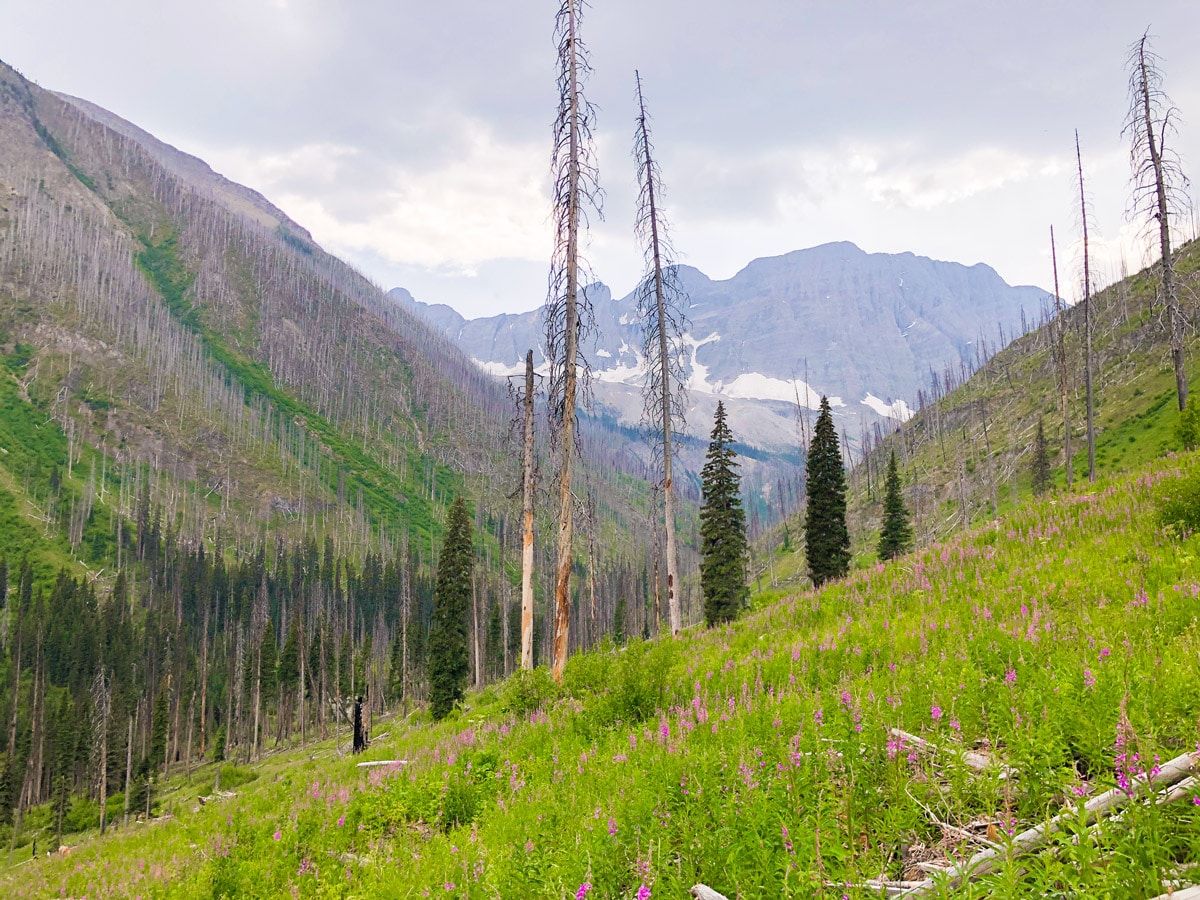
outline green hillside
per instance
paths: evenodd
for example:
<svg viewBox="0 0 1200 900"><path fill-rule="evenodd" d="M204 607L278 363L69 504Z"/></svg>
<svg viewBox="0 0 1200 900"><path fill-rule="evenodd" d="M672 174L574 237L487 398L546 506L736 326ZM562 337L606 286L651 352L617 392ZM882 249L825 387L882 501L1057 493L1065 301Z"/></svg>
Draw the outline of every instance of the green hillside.
<svg viewBox="0 0 1200 900"><path fill-rule="evenodd" d="M255 765L235 795L199 806L194 797L212 792L212 767L181 780L167 796L175 820L131 827L103 840L84 839L70 859L21 864L0 880L6 896L219 897L581 896L587 883L593 897L680 897L700 881L731 897L875 897L867 879L922 879L927 868L964 859L990 839L1005 860L996 872L954 896L1156 897L1200 865L1200 788L1184 788L1178 801L1159 805L1133 802L1094 829L1077 813L1044 851L1008 860L1012 836L1115 786L1137 795L1137 778L1183 753L1199 764L1200 672L1200 536L1162 525L1163 497L1185 495L1184 511L1200 504L1200 469L1192 455L1157 462L1092 489L1038 501L886 566L871 566L819 592L802 592L724 628L667 641L596 650L572 658L561 694L539 672L472 697L468 710L441 725L393 720L365 758L406 762L361 769L328 746ZM897 727L940 746L935 756L888 733ZM965 763L971 749L995 763L980 773Z"/></svg>

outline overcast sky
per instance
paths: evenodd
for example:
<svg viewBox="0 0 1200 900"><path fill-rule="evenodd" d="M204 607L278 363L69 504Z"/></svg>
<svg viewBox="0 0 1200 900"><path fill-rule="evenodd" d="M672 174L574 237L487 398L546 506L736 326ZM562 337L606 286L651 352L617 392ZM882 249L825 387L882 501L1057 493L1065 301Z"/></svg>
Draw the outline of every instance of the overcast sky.
<svg viewBox="0 0 1200 900"><path fill-rule="evenodd" d="M585 93L598 108L597 148L606 217L592 228L588 253L595 274L621 296L638 280L642 257L632 235L635 170L630 153L635 116L634 69L641 69L678 255L714 278L728 278L753 258L846 239L869 251L901 252L992 266L1009 282L1051 286L1048 231L1053 223L1067 259L1060 259L1065 295L1077 293L1070 256L1079 221L1073 134L1079 128L1102 279L1118 274L1122 244L1131 269L1146 261L1129 239L1141 226L1126 219L1130 161L1121 131L1127 103L1126 51L1148 27L1163 63L1166 88L1183 115L1175 143L1187 172L1200 165L1200 4L1194 0L1023 0L878 2L779 0L594 0L581 27L595 69ZM265 195L334 251L386 288L402 285L427 302L447 302L469 316L535 308L543 302L551 243L548 190L556 63L552 31L556 0L191 0L0 0L0 57L41 85L94 101Z"/></svg>

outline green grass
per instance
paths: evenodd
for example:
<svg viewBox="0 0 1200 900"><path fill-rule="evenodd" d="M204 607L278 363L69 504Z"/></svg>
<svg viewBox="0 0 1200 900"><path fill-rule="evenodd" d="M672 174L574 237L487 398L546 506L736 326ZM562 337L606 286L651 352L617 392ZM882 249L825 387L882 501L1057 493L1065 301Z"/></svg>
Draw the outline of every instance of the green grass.
<svg viewBox="0 0 1200 900"><path fill-rule="evenodd" d="M1125 767L1138 771L1197 747L1200 736L1200 536L1181 537L1158 526L1159 497L1197 461L1191 456L1156 463L1127 478L1023 507L1001 520L885 565L872 565L825 589L784 598L723 629L688 632L684 639L605 648L571 658L561 690L541 673L474 695L467 710L440 725L394 722L366 758L407 760L401 767L361 770L323 747L273 757L231 800L192 811L183 798L172 805L177 819L82 843L71 860L22 866L0 877L0 893L15 898L52 895L123 897L572 897L587 882L594 897L634 897L644 884L655 897L681 897L699 880L732 897L868 897L868 892L825 885L904 875L919 844L959 858L974 849L945 837L932 818L960 826L983 819L996 823L999 837L1045 820L1073 801L1116 785ZM1178 867L1200 863L1200 807L1189 797L1161 808L1136 805L1086 838L1075 825L1044 854L1004 863L998 872L955 897L1156 897ZM940 763L888 738L893 725L952 749L983 746L1018 775L974 774L950 755Z"/></svg>

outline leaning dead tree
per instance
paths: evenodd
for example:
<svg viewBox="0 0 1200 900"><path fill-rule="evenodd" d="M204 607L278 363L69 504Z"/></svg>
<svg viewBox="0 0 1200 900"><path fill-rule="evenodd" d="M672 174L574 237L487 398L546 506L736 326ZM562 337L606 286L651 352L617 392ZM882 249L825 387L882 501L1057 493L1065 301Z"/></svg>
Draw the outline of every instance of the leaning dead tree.
<svg viewBox="0 0 1200 900"><path fill-rule="evenodd" d="M555 233L547 301L544 312L549 367L549 401L552 435L560 453L558 534L551 674L561 682L567 658L570 617L570 580L573 552L573 510L572 473L576 451L575 426L580 374L586 385L587 369L579 354L580 335L591 327L591 310L581 287L580 231L587 228L587 210L599 213L600 194L592 142L595 112L583 95L582 83L590 71L587 52L577 36L584 0L563 0L555 19L559 64L559 106L554 128L552 163Z"/></svg>
<svg viewBox="0 0 1200 900"><path fill-rule="evenodd" d="M1090 274L1090 260L1088 230L1088 212L1084 184L1079 137L1077 129L1075 134L1080 200L1080 208L1082 232L1083 276L1083 293L1085 361L1086 428L1088 453L1088 478L1091 483L1095 481L1095 448L1094 405L1092 371L1093 365L1092 340L1092 317L1091 304L1092 284Z"/></svg>
<svg viewBox="0 0 1200 900"><path fill-rule="evenodd" d="M1174 118L1178 112L1162 88L1162 75L1159 57L1148 47L1148 32L1131 46L1128 60L1129 76L1129 107L1123 132L1130 140L1133 190L1129 212L1132 217L1146 217L1157 222L1163 297L1168 311L1172 358L1176 381L1178 408L1184 410L1188 391L1183 341L1183 323L1177 292L1171 246L1170 219L1181 207L1187 182L1177 155L1166 147L1167 138L1175 135Z"/></svg>
<svg viewBox="0 0 1200 900"><path fill-rule="evenodd" d="M683 309L685 302L661 205L661 174L655 161L639 73L635 72L639 113L635 132L634 152L640 187L635 230L643 246L647 271L637 289L637 308L643 331L643 353L645 380L643 388L644 421L659 434L654 444L656 457L661 457L667 580L667 601L672 636L678 636L682 629L682 616L678 592L679 571L675 529L674 487L672 469L673 433L683 425L686 405L684 372Z"/></svg>

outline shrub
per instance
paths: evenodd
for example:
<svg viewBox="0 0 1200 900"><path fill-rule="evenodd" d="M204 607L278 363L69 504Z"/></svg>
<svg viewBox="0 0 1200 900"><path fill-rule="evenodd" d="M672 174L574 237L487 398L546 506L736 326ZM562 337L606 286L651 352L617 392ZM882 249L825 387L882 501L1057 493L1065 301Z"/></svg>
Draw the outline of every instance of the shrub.
<svg viewBox="0 0 1200 900"><path fill-rule="evenodd" d="M1200 467L1182 478L1166 481L1160 489L1158 499L1158 509L1159 521L1162 526L1184 534L1200 532Z"/></svg>
<svg viewBox="0 0 1200 900"><path fill-rule="evenodd" d="M505 686L502 699L503 709L509 713L522 716L547 707L559 696L560 689L551 677L549 670L545 667L540 667L530 670L520 670L511 677Z"/></svg>

